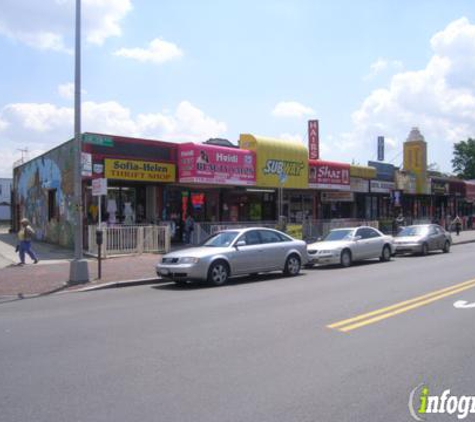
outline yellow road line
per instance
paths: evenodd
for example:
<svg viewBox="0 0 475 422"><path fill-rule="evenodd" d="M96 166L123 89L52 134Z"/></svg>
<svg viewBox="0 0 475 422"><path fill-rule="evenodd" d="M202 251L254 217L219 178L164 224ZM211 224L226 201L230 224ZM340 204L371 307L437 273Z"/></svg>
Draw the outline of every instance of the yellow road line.
<svg viewBox="0 0 475 422"><path fill-rule="evenodd" d="M334 328L340 331L345 332L386 319L399 314L433 302L468 289L475 287L475 279L473 279L459 284L435 291L421 296L370 312L334 323L327 326L329 328Z"/></svg>

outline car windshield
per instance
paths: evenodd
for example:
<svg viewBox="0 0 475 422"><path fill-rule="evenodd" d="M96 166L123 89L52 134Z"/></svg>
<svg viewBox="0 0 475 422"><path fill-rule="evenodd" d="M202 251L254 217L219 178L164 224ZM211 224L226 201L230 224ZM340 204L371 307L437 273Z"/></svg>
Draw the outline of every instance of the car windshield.
<svg viewBox="0 0 475 422"><path fill-rule="evenodd" d="M232 243L239 233L240 232L234 231L228 231L224 232L220 232L207 239L204 243L203 246L212 247L226 247L230 245Z"/></svg>
<svg viewBox="0 0 475 422"><path fill-rule="evenodd" d="M353 234L353 230L352 229L350 230L338 230L330 231L326 237L325 236L324 241L334 241L347 240L351 238Z"/></svg>
<svg viewBox="0 0 475 422"><path fill-rule="evenodd" d="M420 236L424 235L428 232L429 228L428 226L410 226L403 228L397 235L397 237L405 237Z"/></svg>

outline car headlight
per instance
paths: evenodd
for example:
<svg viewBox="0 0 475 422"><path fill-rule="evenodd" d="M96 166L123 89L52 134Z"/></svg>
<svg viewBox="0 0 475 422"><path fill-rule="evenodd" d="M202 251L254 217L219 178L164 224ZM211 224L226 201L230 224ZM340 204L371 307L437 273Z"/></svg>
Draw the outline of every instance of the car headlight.
<svg viewBox="0 0 475 422"><path fill-rule="evenodd" d="M195 264L199 262L199 258L191 257L182 257L179 262L182 264Z"/></svg>

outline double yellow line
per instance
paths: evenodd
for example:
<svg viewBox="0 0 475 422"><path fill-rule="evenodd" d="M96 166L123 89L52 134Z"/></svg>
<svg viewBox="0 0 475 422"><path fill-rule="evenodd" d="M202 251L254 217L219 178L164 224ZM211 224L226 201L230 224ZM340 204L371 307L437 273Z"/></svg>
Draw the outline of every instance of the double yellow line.
<svg viewBox="0 0 475 422"><path fill-rule="evenodd" d="M332 329L336 329L342 332L348 332L380 321L431 303L444 298L475 287L475 279L473 279L462 283L429 293L412 299L397 303L393 305L375 310L352 318L343 320L329 325L327 327Z"/></svg>

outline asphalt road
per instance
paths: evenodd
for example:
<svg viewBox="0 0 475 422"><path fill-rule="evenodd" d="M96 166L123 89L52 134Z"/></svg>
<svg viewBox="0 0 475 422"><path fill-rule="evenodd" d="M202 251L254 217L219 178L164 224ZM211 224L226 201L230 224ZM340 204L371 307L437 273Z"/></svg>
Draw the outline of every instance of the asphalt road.
<svg viewBox="0 0 475 422"><path fill-rule="evenodd" d="M279 275L263 276L256 281L245 279L220 288L189 287L181 288L165 285L59 295L0 304L0 418L1 422L110 421L171 421L175 422L276 421L411 421L408 404L411 391L422 383L430 388L430 393L439 395L446 389L457 395L475 395L474 328L475 308L457 309L453 305L457 300L475 302L475 288L470 284L432 296L426 294L475 279L475 244L453 247L451 254L435 253L427 257L400 257L388 263L371 262L347 269L333 268L306 270L297 278L285 278ZM328 325L401 302L406 303L332 328ZM458 420L455 416L430 414L424 420ZM423 295L421 300L405 302ZM416 393L415 408L420 404Z"/></svg>

